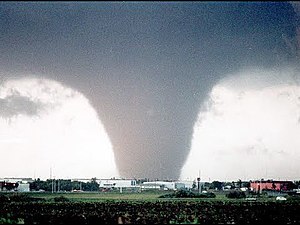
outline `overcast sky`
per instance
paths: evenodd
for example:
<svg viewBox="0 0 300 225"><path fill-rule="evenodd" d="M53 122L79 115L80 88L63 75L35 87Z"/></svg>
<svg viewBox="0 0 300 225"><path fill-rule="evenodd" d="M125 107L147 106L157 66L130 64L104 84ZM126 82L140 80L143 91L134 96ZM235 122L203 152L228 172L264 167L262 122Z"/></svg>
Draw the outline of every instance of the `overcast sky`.
<svg viewBox="0 0 300 225"><path fill-rule="evenodd" d="M255 78L264 76L260 75L261 71L272 70L276 73L284 68L292 68L296 71L294 77L299 77L298 69L296 29L299 21L292 5L287 2L276 3L266 2L228 3L222 2L50 2L0 2L0 76L1 88L11 81L15 79L13 90L0 98L0 116L11 131L10 139L15 137L14 126L21 121L33 120L37 115L43 121L41 114L46 106L48 113L55 113L56 107L48 102L39 100L40 95L49 96L48 90L55 83L64 89L73 91L88 101L91 110L95 110L100 125L104 130L104 134L99 131L99 140L107 135L112 146L113 158L112 169L116 165L122 177L178 178L194 143L194 127L206 99L214 93L215 87L226 77L233 77L241 71L254 70L258 72L247 75ZM16 90L32 83L32 78L36 82L47 80L47 87L40 92L36 91L39 87L33 87L22 93ZM9 148L0 140L0 153L12 160L19 158L17 154L13 157L8 155L15 147ZM74 138L70 133L69 140L75 145L89 145L84 138ZM38 125L41 133L49 133L52 128ZM57 144L58 151L73 151L64 146ZM105 154L94 155L91 160L99 159L99 165ZM28 146L21 150L33 155L33 149ZM92 165L88 157L81 166ZM270 77L266 76L267 82L276 85ZM96 130L92 128L84 136L97 135L89 133ZM59 143L54 136L49 142ZM2 168L0 176L5 176L6 172ZM100 171L90 176L101 176ZM34 151L46 151L38 147ZM24 133L30 128L23 126ZM69 128L57 127L56 130ZM267 93L264 98L271 98ZM70 114L75 112L69 108ZM75 96L70 98L77 101ZM235 138L234 132L231 138Z"/></svg>
<svg viewBox="0 0 300 225"><path fill-rule="evenodd" d="M300 89L299 82L293 78L297 70L289 69L280 70L246 70L221 81L215 86L204 104L194 128L191 150L181 173L181 179L193 179L201 170L201 178L206 181L221 180L232 181L238 178L244 180L254 180L259 178L281 180L299 180L300 167L299 163L300 157L299 151L300 143L299 135L300 131Z"/></svg>

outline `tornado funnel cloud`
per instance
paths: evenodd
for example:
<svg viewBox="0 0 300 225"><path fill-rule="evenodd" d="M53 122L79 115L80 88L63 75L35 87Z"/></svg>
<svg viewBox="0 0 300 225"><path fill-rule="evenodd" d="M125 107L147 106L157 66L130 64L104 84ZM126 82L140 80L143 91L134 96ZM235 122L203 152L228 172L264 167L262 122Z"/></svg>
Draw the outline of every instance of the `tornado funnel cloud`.
<svg viewBox="0 0 300 225"><path fill-rule="evenodd" d="M154 87L163 89L168 84L160 84L161 87L151 85L148 89L144 90L139 89L137 94L133 89L119 94L115 89L114 97L101 100L102 106L98 108L99 115L105 126L113 144L116 160L121 176L126 177L130 177L156 179L178 179L180 172L190 148L190 143L193 131L193 127L199 110L199 102L203 94L202 92L194 93L186 87L185 93L178 94L179 86L170 87L159 92L152 89ZM121 94L122 100L127 102L126 106L122 106L118 101ZM202 91L206 92L209 87L203 87ZM174 88L178 88L175 92Z"/></svg>

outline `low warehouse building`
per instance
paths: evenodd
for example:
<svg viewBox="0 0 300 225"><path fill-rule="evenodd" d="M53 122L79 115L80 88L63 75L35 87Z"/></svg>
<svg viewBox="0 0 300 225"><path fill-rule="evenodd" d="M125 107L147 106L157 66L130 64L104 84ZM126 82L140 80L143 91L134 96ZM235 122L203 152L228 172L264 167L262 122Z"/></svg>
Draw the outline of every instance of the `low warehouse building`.
<svg viewBox="0 0 300 225"><path fill-rule="evenodd" d="M17 191L20 192L29 192L30 190L30 184L28 183L19 183L18 188L17 186Z"/></svg>
<svg viewBox="0 0 300 225"><path fill-rule="evenodd" d="M99 183L99 188L135 188L137 187L136 182L136 180L118 179L100 179L96 181Z"/></svg>
<svg viewBox="0 0 300 225"><path fill-rule="evenodd" d="M291 181L280 181L266 180L262 180L260 181L251 181L250 184L250 189L253 191L258 192L264 190L285 191L289 191L293 189L294 187L294 183Z"/></svg>

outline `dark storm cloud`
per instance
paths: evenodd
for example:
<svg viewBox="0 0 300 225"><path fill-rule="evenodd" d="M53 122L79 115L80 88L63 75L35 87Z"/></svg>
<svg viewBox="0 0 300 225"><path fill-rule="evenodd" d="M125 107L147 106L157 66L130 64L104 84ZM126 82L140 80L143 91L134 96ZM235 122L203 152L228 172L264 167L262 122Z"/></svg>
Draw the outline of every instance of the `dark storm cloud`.
<svg viewBox="0 0 300 225"><path fill-rule="evenodd" d="M285 2L281 3L256 2L252 3L230 3L172 2L168 3L158 2L147 3L131 2L126 3L114 2L81 2L43 3L1 2L0 7L0 72L16 77L32 73L61 82L76 89L89 98L96 109L112 141L120 174L127 177L177 178L190 148L193 129L201 103L211 89L225 74L232 73L246 66L267 67L279 66L294 63L296 54L290 51L283 37L291 38L295 37L295 13L291 5Z"/></svg>
<svg viewBox="0 0 300 225"><path fill-rule="evenodd" d="M34 116L38 115L39 111L44 107L42 103L38 103L33 101L27 97L21 96L20 94L16 93L13 95L9 96L5 98L0 98L0 117L7 119L21 114L30 116Z"/></svg>

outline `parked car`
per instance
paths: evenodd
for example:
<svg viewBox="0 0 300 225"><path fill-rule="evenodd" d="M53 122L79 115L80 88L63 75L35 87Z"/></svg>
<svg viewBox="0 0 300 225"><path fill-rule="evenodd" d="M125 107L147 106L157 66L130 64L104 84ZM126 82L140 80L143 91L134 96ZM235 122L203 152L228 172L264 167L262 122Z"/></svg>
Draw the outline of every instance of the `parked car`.
<svg viewBox="0 0 300 225"><path fill-rule="evenodd" d="M282 196L278 196L277 195L276 200L283 201L288 200L284 197Z"/></svg>

